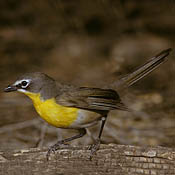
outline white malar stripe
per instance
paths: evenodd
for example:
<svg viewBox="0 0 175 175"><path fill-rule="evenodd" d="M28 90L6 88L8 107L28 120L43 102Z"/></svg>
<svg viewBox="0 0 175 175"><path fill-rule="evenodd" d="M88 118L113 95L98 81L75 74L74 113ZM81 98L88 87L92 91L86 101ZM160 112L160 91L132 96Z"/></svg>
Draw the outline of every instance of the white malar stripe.
<svg viewBox="0 0 175 175"><path fill-rule="evenodd" d="M17 91L24 93L29 92L24 89L17 89Z"/></svg>

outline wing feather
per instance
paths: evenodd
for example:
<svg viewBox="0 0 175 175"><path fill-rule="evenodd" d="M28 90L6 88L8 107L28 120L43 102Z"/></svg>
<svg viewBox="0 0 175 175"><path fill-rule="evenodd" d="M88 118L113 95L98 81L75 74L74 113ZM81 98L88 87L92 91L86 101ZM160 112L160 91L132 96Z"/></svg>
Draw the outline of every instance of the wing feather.
<svg viewBox="0 0 175 175"><path fill-rule="evenodd" d="M75 107L83 109L99 111L108 111L117 109L122 110L129 111L129 109L122 103L120 98L117 92L113 90L109 89L94 88L80 87L81 88L76 88L72 90L69 90L56 97L56 100L58 104L69 107Z"/></svg>

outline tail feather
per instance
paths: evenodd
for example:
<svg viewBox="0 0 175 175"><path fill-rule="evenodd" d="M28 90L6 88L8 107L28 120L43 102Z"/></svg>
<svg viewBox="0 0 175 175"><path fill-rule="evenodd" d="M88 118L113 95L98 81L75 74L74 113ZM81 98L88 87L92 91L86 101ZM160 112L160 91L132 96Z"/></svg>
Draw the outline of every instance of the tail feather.
<svg viewBox="0 0 175 175"><path fill-rule="evenodd" d="M158 67L167 60L167 56L168 56L172 49L170 48L168 49L167 49L158 54L143 65L135 70L135 71L129 74L128 74L122 78L118 81L113 84L112 86L118 89L131 86L132 85L150 73L155 69Z"/></svg>

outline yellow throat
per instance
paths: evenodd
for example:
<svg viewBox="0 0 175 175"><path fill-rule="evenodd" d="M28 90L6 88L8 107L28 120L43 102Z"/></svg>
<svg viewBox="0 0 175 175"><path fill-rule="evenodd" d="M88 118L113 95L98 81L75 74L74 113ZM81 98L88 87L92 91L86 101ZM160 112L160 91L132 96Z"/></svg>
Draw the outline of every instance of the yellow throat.
<svg viewBox="0 0 175 175"><path fill-rule="evenodd" d="M33 100L33 104L36 110L41 117L50 124L56 127L62 128L66 128L70 126L77 118L78 114L78 110L77 108L65 107L58 104L56 102L54 98L49 99L44 101L40 98L40 94L38 92L38 94L27 92L23 93Z"/></svg>

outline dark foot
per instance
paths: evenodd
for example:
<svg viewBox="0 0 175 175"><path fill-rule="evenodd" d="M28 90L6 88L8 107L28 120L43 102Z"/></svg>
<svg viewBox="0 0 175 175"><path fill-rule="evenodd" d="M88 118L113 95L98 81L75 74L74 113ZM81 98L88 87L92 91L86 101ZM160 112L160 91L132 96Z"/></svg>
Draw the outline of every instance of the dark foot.
<svg viewBox="0 0 175 175"><path fill-rule="evenodd" d="M52 153L56 154L55 153L56 150L57 152L57 150L62 148L66 146L70 147L68 146L70 145L63 143L65 142L59 141L61 142L58 142L54 145L49 148L47 153L46 156L48 162L51 152Z"/></svg>
<svg viewBox="0 0 175 175"><path fill-rule="evenodd" d="M100 147L100 139L96 139L98 140L95 140L94 144L91 145L89 149L91 150L90 156L90 160L92 160L93 155L95 154Z"/></svg>

